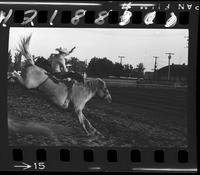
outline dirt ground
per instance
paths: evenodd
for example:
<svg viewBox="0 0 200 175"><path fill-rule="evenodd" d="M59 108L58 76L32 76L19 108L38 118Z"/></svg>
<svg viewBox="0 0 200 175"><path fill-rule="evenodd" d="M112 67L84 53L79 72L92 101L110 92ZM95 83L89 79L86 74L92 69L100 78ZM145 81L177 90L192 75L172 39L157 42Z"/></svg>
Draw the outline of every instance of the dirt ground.
<svg viewBox="0 0 200 175"><path fill-rule="evenodd" d="M38 146L64 146L115 147L172 147L187 147L187 124L186 91L159 89L125 88L109 88L113 100L111 104L108 104L97 97L94 98L85 106L84 113L87 118L97 130L101 132L104 137L98 135L92 136L87 136L79 122L78 118L68 111L65 111L55 106L47 100L44 97L38 90L27 90L18 84L8 83L8 116L24 126L28 123L31 126L45 129L43 133L36 129L35 133L21 132L9 132L9 145L16 146L25 146L29 145Z"/></svg>

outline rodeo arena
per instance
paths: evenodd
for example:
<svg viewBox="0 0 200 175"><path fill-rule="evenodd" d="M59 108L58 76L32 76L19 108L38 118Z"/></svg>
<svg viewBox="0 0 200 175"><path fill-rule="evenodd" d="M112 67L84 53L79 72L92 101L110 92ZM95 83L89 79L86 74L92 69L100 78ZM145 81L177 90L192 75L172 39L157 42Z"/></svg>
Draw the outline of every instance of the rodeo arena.
<svg viewBox="0 0 200 175"><path fill-rule="evenodd" d="M77 47L67 48L59 47L51 51L57 53L49 53L49 58L40 57L39 55L33 55L29 46L31 43L31 35L21 38L15 56L8 52L8 72L7 76L8 84L8 92L7 96L8 114L9 145L14 146L78 146L103 147L187 147L187 70L188 66L185 64L171 64L170 59L172 54L168 53L169 59L169 64L157 70L155 58L155 65L152 71L144 71L143 65L140 63L136 69L122 64L122 62L114 64L113 73L105 73L111 69L105 66L112 65L106 58L101 59L95 58L91 59L89 63L81 61L75 58L71 58L70 54L76 52ZM127 69L126 73L120 75L120 71Z"/></svg>

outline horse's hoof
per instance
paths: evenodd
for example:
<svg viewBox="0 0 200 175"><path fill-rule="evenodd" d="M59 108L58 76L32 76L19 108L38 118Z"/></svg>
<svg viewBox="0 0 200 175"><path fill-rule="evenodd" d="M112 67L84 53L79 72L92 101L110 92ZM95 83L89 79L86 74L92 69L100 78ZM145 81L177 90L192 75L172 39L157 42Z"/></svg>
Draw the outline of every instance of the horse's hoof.
<svg viewBox="0 0 200 175"><path fill-rule="evenodd" d="M88 132L86 132L87 136L88 136L92 135Z"/></svg>
<svg viewBox="0 0 200 175"><path fill-rule="evenodd" d="M101 134L101 136L100 134L101 138L105 138L105 136Z"/></svg>
<svg viewBox="0 0 200 175"><path fill-rule="evenodd" d="M102 138L105 138L104 135L99 132L100 131L95 130L94 133L95 135L95 133Z"/></svg>
<svg viewBox="0 0 200 175"><path fill-rule="evenodd" d="M89 132L88 136L95 136L96 134L96 132L97 131L93 130Z"/></svg>
<svg viewBox="0 0 200 175"><path fill-rule="evenodd" d="M95 136L95 131L94 131L90 133L90 136Z"/></svg>

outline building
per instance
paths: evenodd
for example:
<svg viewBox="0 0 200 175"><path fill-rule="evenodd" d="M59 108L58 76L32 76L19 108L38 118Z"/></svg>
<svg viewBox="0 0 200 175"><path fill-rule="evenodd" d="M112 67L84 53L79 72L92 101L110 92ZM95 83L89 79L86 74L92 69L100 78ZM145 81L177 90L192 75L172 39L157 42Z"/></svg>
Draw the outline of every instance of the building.
<svg viewBox="0 0 200 175"><path fill-rule="evenodd" d="M183 64L184 65L172 64L170 67L170 81L177 82L185 82L187 81L188 67L187 65ZM164 66L166 67L163 67L158 70L157 71L157 80L162 81L167 81L168 79L168 74L169 66Z"/></svg>
<svg viewBox="0 0 200 175"><path fill-rule="evenodd" d="M153 80L154 76L154 72L145 72L144 77L145 80Z"/></svg>

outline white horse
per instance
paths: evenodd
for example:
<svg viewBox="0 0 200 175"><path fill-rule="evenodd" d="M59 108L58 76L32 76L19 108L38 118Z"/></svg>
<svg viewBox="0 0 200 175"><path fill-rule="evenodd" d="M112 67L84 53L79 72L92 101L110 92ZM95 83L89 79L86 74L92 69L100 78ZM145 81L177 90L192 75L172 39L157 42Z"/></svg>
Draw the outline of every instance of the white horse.
<svg viewBox="0 0 200 175"><path fill-rule="evenodd" d="M69 105L69 102L72 102L76 114L85 131L88 135L93 134L96 132L100 134L91 124L87 119L82 112L87 102L93 97L97 94L99 96L104 99L109 103L111 102L111 96L106 86L106 83L102 79L98 78L86 81L85 80L85 84L76 82L70 87L71 88L67 87L65 83L48 74L45 70L35 65L31 55L29 51L29 45L31 36L22 39L20 44L19 49L23 56L26 58L27 62L26 66L21 70L21 75L17 72L12 72L12 77L17 80L20 84L29 89L33 88L37 88L42 92L55 104L64 109L67 109Z"/></svg>

